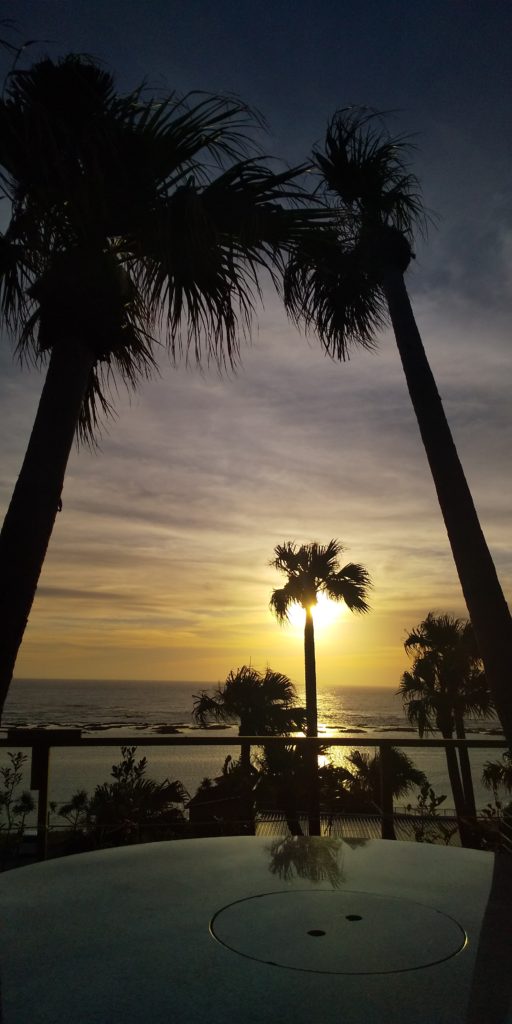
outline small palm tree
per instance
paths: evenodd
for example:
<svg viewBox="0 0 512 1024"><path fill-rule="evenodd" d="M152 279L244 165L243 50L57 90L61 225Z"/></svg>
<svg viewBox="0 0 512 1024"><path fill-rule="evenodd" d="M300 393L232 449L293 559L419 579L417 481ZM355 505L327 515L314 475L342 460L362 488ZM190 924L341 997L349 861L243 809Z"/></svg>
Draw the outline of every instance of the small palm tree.
<svg viewBox="0 0 512 1024"><path fill-rule="evenodd" d="M393 138L383 129L377 113L350 107L337 112L328 126L324 150L314 150L313 159L321 178L319 191L337 218L336 228L321 232L315 242L308 241L292 258L285 279L285 302L293 319L315 329L328 354L345 361L353 345L374 349L376 334L391 320L408 387L433 478L461 585L486 673L508 744L512 747L512 705L509 682L512 677L512 619L489 552L412 311L404 279L413 256L412 245L415 229L425 229L425 219L418 182L408 166L408 140L401 136Z"/></svg>
<svg viewBox="0 0 512 1024"><path fill-rule="evenodd" d="M275 557L269 564L287 576L286 586L273 590L269 606L281 623L287 621L292 605L299 604L305 611L304 643L305 661L305 682L307 725L308 736L316 736L318 731L315 645L313 611L320 593L334 601L343 601L351 611L365 613L370 609L366 599L371 583L368 572L361 565L350 563L340 568L339 556L344 549L338 541L333 539L326 545L321 545L316 542L300 546L288 541L274 548Z"/></svg>
<svg viewBox="0 0 512 1024"><path fill-rule="evenodd" d="M347 779L345 785L352 794L368 799L379 807L381 802L381 771L380 764L381 760L379 752L372 754L354 749L346 758ZM388 763L392 797L399 798L407 795L414 786L422 787L427 781L425 774L415 766L411 759L401 749L394 747L390 747L388 753Z"/></svg>
<svg viewBox="0 0 512 1024"><path fill-rule="evenodd" d="M266 736L283 734L302 729L304 724L304 710L295 706L296 696L295 687L288 677L269 668L263 673L251 666L244 666L228 673L225 683L219 684L213 694L204 692L194 697L193 718L203 728L213 721L228 724L239 722L239 736ZM250 743L241 743L241 764L246 771L250 771Z"/></svg>
<svg viewBox="0 0 512 1024"><path fill-rule="evenodd" d="M409 721L417 727L420 736L438 729L444 738L465 738L464 716L485 717L493 714L493 704L476 647L471 623L448 615L437 616L431 612L407 637L404 644L406 651L415 655L412 671L403 673L399 691ZM458 817L464 819L477 817L468 750L464 747L457 752L451 748L446 749L448 771Z"/></svg>
<svg viewBox="0 0 512 1024"><path fill-rule="evenodd" d="M505 751L502 756L502 760L490 761L485 762L482 772L482 782L485 787L493 791L495 801L498 801L498 791L501 786L508 792L512 794L512 753L509 751Z"/></svg>
<svg viewBox="0 0 512 1024"><path fill-rule="evenodd" d="M164 327L172 354L190 347L198 360L202 353L221 364L236 361L240 335L249 327L263 267L277 280L283 255L317 214L296 205L300 190L291 184L298 170L276 174L249 154L247 131L256 121L242 103L203 95L182 104L173 96L155 103L140 89L123 97L116 93L112 76L84 57L71 55L56 63L48 59L9 74L0 102L0 196L7 199L11 219L0 239L0 316L17 340L19 356L49 366L31 437L0 537L0 714L5 700L58 510L72 438L93 439L102 415L111 411L109 396L118 378L133 387L153 370L155 344Z"/></svg>

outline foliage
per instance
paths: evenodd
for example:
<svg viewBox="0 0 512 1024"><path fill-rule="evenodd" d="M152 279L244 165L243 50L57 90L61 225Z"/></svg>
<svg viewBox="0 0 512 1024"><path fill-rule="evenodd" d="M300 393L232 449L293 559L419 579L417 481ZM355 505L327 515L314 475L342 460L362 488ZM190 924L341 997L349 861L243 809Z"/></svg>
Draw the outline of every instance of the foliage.
<svg viewBox="0 0 512 1024"><path fill-rule="evenodd" d="M10 863L12 857L16 858L19 852L20 844L24 834L26 817L34 811L36 806L30 791L24 790L19 794L19 789L23 780L24 767L27 761L27 756L21 752L7 752L9 764L0 767L1 786L0 791L0 862L3 867L5 862Z"/></svg>
<svg viewBox="0 0 512 1024"><path fill-rule="evenodd" d="M508 793L512 793L512 752L507 750L503 754L501 760L488 761L484 764L482 772L482 781L484 786L488 789L492 790L497 801L498 792L501 788L505 789Z"/></svg>
<svg viewBox="0 0 512 1024"><path fill-rule="evenodd" d="M119 845L182 834L184 826L183 805L188 795L181 782L166 780L161 783L146 777L147 758L135 759L136 747L122 746L121 751L122 757L120 762L112 766L112 782L106 782L97 786L91 798L82 789L60 807L59 814L69 822L74 832L85 831L97 845Z"/></svg>
<svg viewBox="0 0 512 1024"><path fill-rule="evenodd" d="M286 542L274 548L275 557L269 564L288 577L284 587L273 590L270 602L271 609L280 622L287 620L291 604L298 604L306 609L311 608L317 603L318 594L322 593L333 601L343 601L351 611L363 613L369 610L366 598L367 592L371 585L369 574L361 565L349 563L340 569L339 556L345 548L335 538L326 545L321 545L316 542L299 546L292 542Z"/></svg>
<svg viewBox="0 0 512 1024"><path fill-rule="evenodd" d="M20 838L23 834L26 817L35 810L35 804L30 791L24 790L20 795L17 791L23 780L23 770L27 760L27 756L21 752L16 753L8 752L7 756L11 764L0 767L0 777L2 784L0 791L0 832L9 837L14 833Z"/></svg>
<svg viewBox="0 0 512 1024"><path fill-rule="evenodd" d="M417 799L416 805L408 804L406 808L407 812L412 815L410 820L414 833L416 842L436 843L441 839L447 846L458 829L458 826L445 821L437 815L438 808L446 799L445 795L437 796L429 782L425 779Z"/></svg>
<svg viewBox="0 0 512 1024"><path fill-rule="evenodd" d="M409 168L410 139L402 135L394 137L387 132L378 113L365 108L349 107L336 112L328 126L324 150L313 149L313 162L319 176L318 194L336 216L336 222L315 239L308 238L290 259L285 276L285 303L293 319L315 329L327 352L338 359L346 360L354 344L370 349L375 348L375 335L386 326L388 315L386 296L381 282L387 263L396 262L405 270L412 256L411 246L415 229L425 231L426 223L418 180Z"/></svg>
<svg viewBox="0 0 512 1024"><path fill-rule="evenodd" d="M409 722L417 726L420 737L437 728L445 739L451 739L455 733L458 739L465 739L465 715L485 717L493 714L494 706L477 648L471 623L448 615L436 615L431 611L407 637L404 644L406 652L414 654L412 670L403 674L399 690ZM469 753L464 746L457 751L446 746L445 752L449 777L463 845L478 845L478 831L476 827L476 809Z"/></svg>
<svg viewBox="0 0 512 1024"><path fill-rule="evenodd" d="M194 835L221 835L254 833L254 789L258 774L254 766L243 763L241 758L235 760L228 754L223 764L221 775L213 779L204 778L188 804L190 823Z"/></svg>
<svg viewBox="0 0 512 1024"><path fill-rule="evenodd" d="M338 888L344 881L343 864L343 844L340 840L329 837L291 836L275 840L268 849L270 856L269 871L288 883L296 878L305 879L317 884L326 881L334 888Z"/></svg>
<svg viewBox="0 0 512 1024"><path fill-rule="evenodd" d="M353 750L347 755L345 765L345 785L352 795L373 801L378 807L381 802L381 757L378 751L373 755L363 751ZM425 774L417 768L405 752L395 747L389 747L388 756L392 796L396 798L405 796L415 786L424 786L427 780Z"/></svg>
<svg viewBox="0 0 512 1024"><path fill-rule="evenodd" d="M405 651L414 655L413 671L403 673L399 691L408 720L417 727L420 737L439 728L443 736L451 736L465 715L485 717L493 715L493 704L476 646L471 623L448 615L437 616L431 611L422 622L409 633L404 643Z"/></svg>
<svg viewBox="0 0 512 1024"><path fill-rule="evenodd" d="M251 152L250 133L261 123L242 101L199 93L180 101L174 93L157 101L147 96L143 85L124 95L117 94L113 76L85 56L71 54L56 62L47 58L8 75L0 105L0 187L13 212L0 246L0 298L5 323L19 335L19 352L41 363L54 345L71 333L95 349L96 367L92 375L80 427L84 439L93 437L99 414L111 411L108 395L115 371L130 386L153 369L153 343L164 325L173 354L190 347L198 360L203 351L220 364L236 361L240 336L249 327L261 270L268 270L276 280L283 255L323 213L296 206L303 193L295 183L299 168L276 174Z"/></svg>
<svg viewBox="0 0 512 1024"><path fill-rule="evenodd" d="M501 844L510 854L512 831L512 802L505 803L502 796L503 789L508 794L512 793L512 751L506 750L500 760L487 761L484 765L482 773L482 781L484 786L493 792L493 801L488 803L482 810L482 815L494 829L499 829L497 833L486 836L487 841L495 848Z"/></svg>
<svg viewBox="0 0 512 1024"><path fill-rule="evenodd" d="M244 665L231 671L223 684L219 684L213 694L202 693L194 697L193 718L198 725L205 727L212 721L227 724L239 722L239 735L254 735L265 736L285 733L302 729L304 720L304 710L295 706L296 695L295 687L288 677L269 668L263 673L251 666Z"/></svg>

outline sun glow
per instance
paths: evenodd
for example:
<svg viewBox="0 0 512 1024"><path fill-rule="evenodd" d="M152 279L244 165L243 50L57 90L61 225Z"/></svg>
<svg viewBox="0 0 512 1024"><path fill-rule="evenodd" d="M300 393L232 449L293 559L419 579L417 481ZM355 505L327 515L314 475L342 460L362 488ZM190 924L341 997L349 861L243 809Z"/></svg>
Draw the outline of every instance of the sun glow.
<svg viewBox="0 0 512 1024"><path fill-rule="evenodd" d="M322 630L329 626L342 616L346 607L344 602L334 602L321 593L318 596L317 604L313 608L313 617L315 630ZM297 628L303 629L305 622L305 611L299 604L295 603L290 606L288 617L290 624Z"/></svg>

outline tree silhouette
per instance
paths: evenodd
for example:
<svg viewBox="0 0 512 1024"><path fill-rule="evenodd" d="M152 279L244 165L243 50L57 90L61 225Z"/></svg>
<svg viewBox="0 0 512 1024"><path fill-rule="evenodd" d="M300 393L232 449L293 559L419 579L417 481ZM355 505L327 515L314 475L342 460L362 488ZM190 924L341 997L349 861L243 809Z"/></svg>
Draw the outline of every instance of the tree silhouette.
<svg viewBox="0 0 512 1024"><path fill-rule="evenodd" d="M314 149L313 160L322 178L318 190L337 218L336 228L320 234L315 243L307 242L291 260L285 280L285 302L293 319L315 329L328 354L345 361L352 345L374 348L376 334L391 320L411 399L426 452L464 596L495 703L508 743L512 748L512 702L509 695L512 672L512 621L477 514L411 308L404 277L413 257L412 244L415 229L426 226L417 178L409 170L407 154L409 146L407 138L390 136L379 121L379 115L366 109L346 108L336 113L329 124L324 150Z"/></svg>
<svg viewBox="0 0 512 1024"><path fill-rule="evenodd" d="M338 541L333 539L326 546L315 543L298 546L290 541L274 548L275 557L269 564L287 576L286 586L274 590L269 605L280 623L287 620L291 606L298 603L305 611L304 643L305 663L305 681L307 724L308 735L316 737L318 730L315 645L313 611L320 593L334 601L343 601L351 611L363 613L369 610L366 598L371 584L369 573L360 565L349 563L340 569L339 556L344 549Z"/></svg>
<svg viewBox="0 0 512 1024"><path fill-rule="evenodd" d="M295 687L288 677L269 668L263 673L251 666L244 666L228 673L225 683L219 684L213 694L203 692L194 698L193 717L196 723L204 727L211 721L228 724L239 722L239 736L266 736L284 734L301 729L304 724L304 709L295 706L296 696ZM241 763L247 771L250 767L250 743L241 743Z"/></svg>
<svg viewBox="0 0 512 1024"><path fill-rule="evenodd" d="M0 239L0 315L17 340L19 356L48 367L31 438L0 536L0 713L5 700L58 510L69 453L76 433L83 440L94 439L101 417L113 409L109 398L118 378L132 388L154 368L154 343L163 332L173 355L186 349L222 365L236 360L240 337L249 327L263 267L277 280L284 253L319 214L293 204L300 191L290 185L298 170L275 174L251 155L247 131L258 122L241 102L201 94L180 103L174 95L154 102L141 87L128 95L117 95L112 76L85 57L70 55L57 62L46 59L8 74L0 103L0 195L8 200L10 220Z"/></svg>
<svg viewBox="0 0 512 1024"><path fill-rule="evenodd" d="M402 676L399 692L409 721L418 728L420 737L438 729L444 738L465 738L464 717L468 715L484 717L493 714L492 701L476 646L471 623L448 615L437 616L431 612L407 637L404 644L406 651L415 655L412 670ZM446 748L448 771L458 818L463 820L476 817L475 801L468 753L466 748L455 749Z"/></svg>

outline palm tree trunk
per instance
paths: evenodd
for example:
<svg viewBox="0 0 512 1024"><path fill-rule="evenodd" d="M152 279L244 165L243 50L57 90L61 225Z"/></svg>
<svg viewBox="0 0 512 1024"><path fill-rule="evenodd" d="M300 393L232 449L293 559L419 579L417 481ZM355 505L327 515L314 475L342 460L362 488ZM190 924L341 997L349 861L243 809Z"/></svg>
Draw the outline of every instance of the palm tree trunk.
<svg viewBox="0 0 512 1024"><path fill-rule="evenodd" d="M305 676L306 711L307 731L308 736L317 736L318 731L317 710L316 660L315 653L314 623L311 609L308 605L305 610L306 614L304 634Z"/></svg>
<svg viewBox="0 0 512 1024"><path fill-rule="evenodd" d="M476 806L470 761L468 749L465 745L458 750L462 783L467 816L476 820ZM459 713L455 713L454 718L457 738L462 739L466 739L463 717Z"/></svg>
<svg viewBox="0 0 512 1024"><path fill-rule="evenodd" d="M453 796L456 814L462 846L473 846L473 837L467 823L466 809L466 805L459 764L456 748L448 745L445 750L448 774ZM443 739L451 739L452 735L450 731L446 730L442 730Z"/></svg>
<svg viewBox="0 0 512 1024"><path fill-rule="evenodd" d="M512 745L512 620L475 508L456 449L432 372L428 362L414 317L402 273L395 268L386 272L382 282L409 391L432 474L464 596L497 710L508 744Z"/></svg>
<svg viewBox="0 0 512 1024"><path fill-rule="evenodd" d="M241 767L246 773L250 773L251 765L251 761L250 757L251 751L251 747L250 743L246 741L241 741L241 750L240 763Z"/></svg>
<svg viewBox="0 0 512 1024"><path fill-rule="evenodd" d="M67 344L54 346L27 450L0 536L0 717L2 712L39 579L61 498L65 472L85 393L95 358L93 352L79 343Z"/></svg>
<svg viewBox="0 0 512 1024"><path fill-rule="evenodd" d="M306 719L308 736L317 736L318 731L315 644L313 617L311 607L307 606L304 635L305 669ZM306 752L309 798L308 818L309 818L309 835L320 835L320 817L318 767L318 758L315 750L308 748Z"/></svg>

